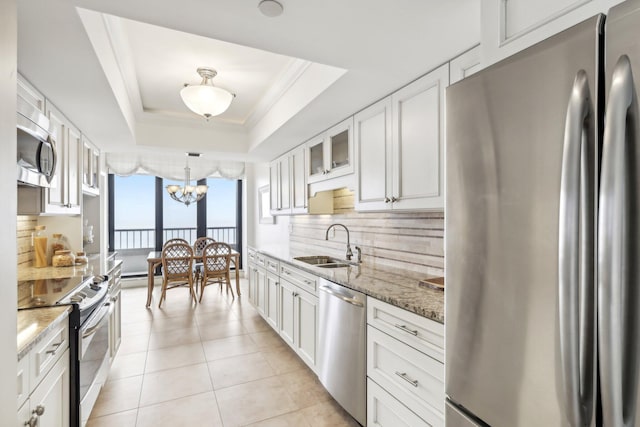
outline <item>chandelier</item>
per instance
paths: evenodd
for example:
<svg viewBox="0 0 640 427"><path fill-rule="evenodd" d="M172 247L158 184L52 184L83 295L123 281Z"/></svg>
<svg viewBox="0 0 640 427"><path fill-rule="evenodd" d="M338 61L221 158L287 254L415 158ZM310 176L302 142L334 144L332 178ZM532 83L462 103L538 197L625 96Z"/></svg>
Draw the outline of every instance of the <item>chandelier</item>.
<svg viewBox="0 0 640 427"><path fill-rule="evenodd" d="M188 206L192 203L200 201L205 195L208 189L208 185L191 185L190 173L190 169L188 165L188 157L200 157L200 153L186 153L186 160L185 175L184 186L174 185L169 185L166 187L167 191L171 198Z"/></svg>
<svg viewBox="0 0 640 427"><path fill-rule="evenodd" d="M235 95L224 89L214 86L211 80L217 75L217 71L209 68L198 68L197 71L202 78L200 85L191 85L185 84L185 87L179 92L184 103L191 111L204 117L208 120L209 118L223 113L228 109Z"/></svg>

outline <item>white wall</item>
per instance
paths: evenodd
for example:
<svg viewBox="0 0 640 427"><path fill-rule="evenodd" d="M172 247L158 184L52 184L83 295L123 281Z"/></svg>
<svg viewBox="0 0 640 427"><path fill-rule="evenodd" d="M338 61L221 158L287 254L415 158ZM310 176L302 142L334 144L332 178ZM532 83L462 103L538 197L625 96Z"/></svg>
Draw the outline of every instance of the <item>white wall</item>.
<svg viewBox="0 0 640 427"><path fill-rule="evenodd" d="M247 196L247 224L245 230L247 230L247 242L249 246L264 248L268 247L276 250L288 252L289 244L289 216L283 216L276 217L276 224L260 224L258 218L258 189L263 186L269 184L269 167L268 163L256 163L254 164L247 164L246 168Z"/></svg>
<svg viewBox="0 0 640 427"><path fill-rule="evenodd" d="M0 287L0 372L3 379L0 383L0 426L17 425L16 390L17 355L16 340L17 280L17 251L16 240L17 208L17 191L15 162L16 154L16 101L17 49L17 23L16 0L1 0L0 5L0 141L2 141L3 154L0 158L0 182L3 182L3 205L0 211L0 224L2 224L2 237L0 241L0 253L2 276Z"/></svg>

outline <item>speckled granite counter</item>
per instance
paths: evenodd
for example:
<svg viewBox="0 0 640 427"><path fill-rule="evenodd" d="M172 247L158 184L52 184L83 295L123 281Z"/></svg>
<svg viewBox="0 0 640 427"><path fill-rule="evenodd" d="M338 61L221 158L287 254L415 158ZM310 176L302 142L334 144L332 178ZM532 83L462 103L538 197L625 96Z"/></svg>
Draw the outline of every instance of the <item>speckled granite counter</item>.
<svg viewBox="0 0 640 427"><path fill-rule="evenodd" d="M57 306L53 307L40 308L21 310L17 311L17 357L18 361L28 353L31 348L40 341L41 337L45 336L47 332L62 322L67 320L69 314L72 308L71 306Z"/></svg>
<svg viewBox="0 0 640 427"><path fill-rule="evenodd" d="M102 259L101 255L93 255L89 257L89 263L84 265L78 265L70 267L50 267L37 268L30 266L25 267L21 266L18 270L18 281L63 278L79 276L108 274L118 265L123 261L115 259L115 253L112 253Z"/></svg>
<svg viewBox="0 0 640 427"><path fill-rule="evenodd" d="M269 248L254 248L257 252L279 260L302 270L360 292L390 304L412 312L440 323L444 323L444 292L420 285L419 281L425 279L425 275L408 271L370 265L366 259L360 265L341 268L328 269L314 266L294 259L294 256L303 256L316 254L292 254L286 251Z"/></svg>

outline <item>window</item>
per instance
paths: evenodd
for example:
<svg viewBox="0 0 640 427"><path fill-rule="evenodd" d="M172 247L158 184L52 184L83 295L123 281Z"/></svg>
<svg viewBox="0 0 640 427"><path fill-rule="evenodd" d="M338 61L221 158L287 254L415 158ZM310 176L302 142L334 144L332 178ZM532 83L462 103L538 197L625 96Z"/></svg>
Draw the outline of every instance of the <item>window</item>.
<svg viewBox="0 0 640 427"><path fill-rule="evenodd" d="M239 181L222 179L215 179L209 178L206 183L209 187L206 198L206 235L218 241L227 243L237 250L238 246L236 231L238 227L237 220L238 214L237 189Z"/></svg>
<svg viewBox="0 0 640 427"><path fill-rule="evenodd" d="M165 186L173 184L183 185L183 183L145 175L136 175L128 177L109 175L109 251L117 251L123 260L123 275L146 275L147 267L146 258L149 252L161 250L164 242L171 238L183 238L193 244L198 237L206 235L220 241L228 243L241 253L242 232L241 227L242 197L241 190L243 181L210 178L205 181L209 188L205 198L201 202L187 206L172 199L166 191Z"/></svg>
<svg viewBox="0 0 640 427"><path fill-rule="evenodd" d="M176 201L170 197L169 193L165 190L166 186L175 184L180 186L184 186L184 181L163 180L162 186L163 192L163 222L163 243L172 238L182 238L193 244L197 238L197 204L187 205Z"/></svg>
<svg viewBox="0 0 640 427"><path fill-rule="evenodd" d="M113 187L115 203L114 208L114 235L113 250L119 250L137 248L151 249L155 248L155 177L144 175L134 175L126 177L115 176Z"/></svg>

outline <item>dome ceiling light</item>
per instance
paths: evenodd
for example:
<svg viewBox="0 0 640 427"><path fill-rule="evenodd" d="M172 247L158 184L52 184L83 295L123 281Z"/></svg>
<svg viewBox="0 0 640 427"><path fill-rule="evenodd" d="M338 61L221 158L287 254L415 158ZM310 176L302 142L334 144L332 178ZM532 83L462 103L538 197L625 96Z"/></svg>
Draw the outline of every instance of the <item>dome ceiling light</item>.
<svg viewBox="0 0 640 427"><path fill-rule="evenodd" d="M185 87L180 91L180 95L184 103L191 111L204 117L208 120L211 117L219 115L226 111L229 107L235 95L224 89L214 86L211 80L217 75L217 70L202 67L197 69L198 74L203 78L199 85L191 85L185 84Z"/></svg>
<svg viewBox="0 0 640 427"><path fill-rule="evenodd" d="M282 14L284 9L282 4L275 0L261 0L258 5L258 7L262 14L268 17L276 17Z"/></svg>

